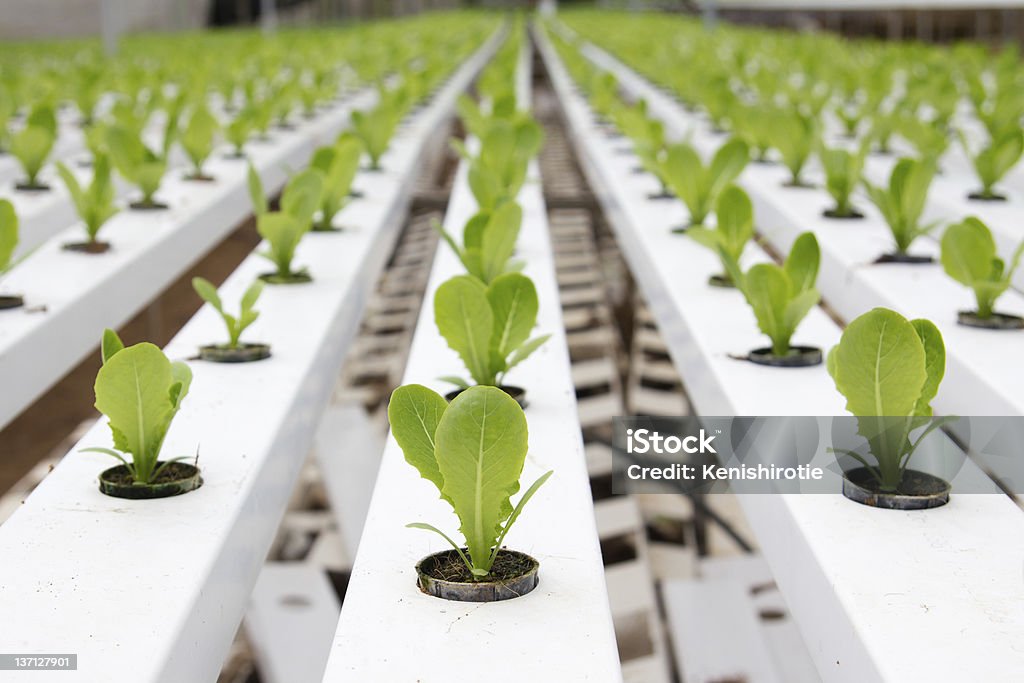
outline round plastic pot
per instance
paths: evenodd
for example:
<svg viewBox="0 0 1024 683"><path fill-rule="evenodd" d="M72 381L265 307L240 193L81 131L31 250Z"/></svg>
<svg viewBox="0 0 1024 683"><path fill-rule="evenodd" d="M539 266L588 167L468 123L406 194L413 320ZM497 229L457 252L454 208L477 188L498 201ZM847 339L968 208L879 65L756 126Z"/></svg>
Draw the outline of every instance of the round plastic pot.
<svg viewBox="0 0 1024 683"><path fill-rule="evenodd" d="M285 275L281 275L275 272L262 274L258 277L267 284L276 285L289 285L304 284L312 282L312 278L308 273L302 272L298 272Z"/></svg>
<svg viewBox="0 0 1024 683"><path fill-rule="evenodd" d="M976 311L959 311L957 320L959 324L966 326L985 329L1009 331L1024 329L1024 319L1023 317L995 312L986 318L980 317Z"/></svg>
<svg viewBox="0 0 1024 683"><path fill-rule="evenodd" d="M914 255L898 252L892 252L881 255L873 262L876 264L895 264L918 265L929 264L934 263L934 258L930 256L920 255Z"/></svg>
<svg viewBox="0 0 1024 683"><path fill-rule="evenodd" d="M804 346L791 346L789 355L783 356L776 356L772 351L771 347L764 347L752 350L745 359L753 363L766 366L790 368L811 367L821 364L823 355L820 348Z"/></svg>
<svg viewBox="0 0 1024 683"><path fill-rule="evenodd" d="M319 223L315 223L311 231L312 233L329 234L342 232L342 228L331 225L327 226L326 227Z"/></svg>
<svg viewBox="0 0 1024 683"><path fill-rule="evenodd" d="M247 159L247 154L243 151L234 151L223 155L223 159L236 161L237 160L243 160Z"/></svg>
<svg viewBox="0 0 1024 683"><path fill-rule="evenodd" d="M708 282L709 286L720 288L735 289L735 285L729 276L724 274L714 274L709 277Z"/></svg>
<svg viewBox="0 0 1024 683"><path fill-rule="evenodd" d="M426 556L416 564L417 585L424 594L448 600L468 602L493 602L521 597L529 593L539 584L539 562L527 554L502 548L496 556L491 575L480 580L473 579L456 551L452 549Z"/></svg>
<svg viewBox="0 0 1024 683"><path fill-rule="evenodd" d="M199 469L193 465L175 461L167 466L156 481L146 484L134 483L127 467L121 464L101 472L99 488L102 493L109 496L128 499L148 499L172 497L198 489L203 483ZM164 463L158 461L157 468Z"/></svg>
<svg viewBox="0 0 1024 683"><path fill-rule="evenodd" d="M990 202L1003 202L1007 201L1006 196L993 193L987 195L979 191L980 192L973 192L968 194L968 200Z"/></svg>
<svg viewBox="0 0 1024 683"><path fill-rule="evenodd" d="M863 219L864 215L855 209L851 209L849 213L843 214L840 213L834 209L828 209L823 212L823 216L831 219L840 220L856 220Z"/></svg>
<svg viewBox="0 0 1024 683"><path fill-rule="evenodd" d="M47 184L38 182L32 183L24 181L15 184L15 189L19 191L28 192L43 192L48 191L52 188Z"/></svg>
<svg viewBox="0 0 1024 683"><path fill-rule="evenodd" d="M109 242L96 241L91 242L86 242L66 243L61 246L63 250L94 255L105 253L110 250L111 246Z"/></svg>
<svg viewBox="0 0 1024 683"><path fill-rule="evenodd" d="M190 182L194 182L211 183L216 181L216 178L210 175L202 174L202 175L191 173L184 176L184 180Z"/></svg>
<svg viewBox="0 0 1024 683"><path fill-rule="evenodd" d="M199 360L221 363L240 363L253 362L265 359L271 356L270 346L266 344L254 343L243 343L234 348L227 345L207 345L199 348Z"/></svg>
<svg viewBox="0 0 1024 683"><path fill-rule="evenodd" d="M897 510L919 510L940 507L948 502L951 488L950 484L937 476L915 470L905 470L900 484L896 492L883 492L871 471L865 467L859 467L844 473L842 491L844 496L856 502L872 507Z"/></svg>
<svg viewBox="0 0 1024 683"><path fill-rule="evenodd" d="M502 385L498 387L515 400L524 409L528 406L525 398L526 390L521 387L515 386ZM466 389L458 389L445 394L445 400L451 402Z"/></svg>
<svg viewBox="0 0 1024 683"><path fill-rule="evenodd" d="M647 195L648 200L657 201L676 199L675 195L670 192L663 189L656 193L651 193Z"/></svg>
<svg viewBox="0 0 1024 683"><path fill-rule="evenodd" d="M19 295L0 295L0 310L7 310L19 308L24 306L24 298Z"/></svg>
<svg viewBox="0 0 1024 683"><path fill-rule="evenodd" d="M140 211L157 211L166 210L170 207L168 205L157 201L151 201L147 202L143 201L137 201L130 203L129 207L133 210Z"/></svg>
<svg viewBox="0 0 1024 683"><path fill-rule="evenodd" d="M806 182L802 181L798 182L794 182L793 179L782 183L782 187L790 189L816 189L817 186L811 183Z"/></svg>

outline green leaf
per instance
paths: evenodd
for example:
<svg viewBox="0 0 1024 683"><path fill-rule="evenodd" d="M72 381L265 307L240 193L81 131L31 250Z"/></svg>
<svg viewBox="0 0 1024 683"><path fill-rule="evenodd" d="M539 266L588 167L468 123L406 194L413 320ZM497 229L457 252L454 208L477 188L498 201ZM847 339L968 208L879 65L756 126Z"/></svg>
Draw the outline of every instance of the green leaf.
<svg viewBox="0 0 1024 683"><path fill-rule="evenodd" d="M498 276L489 286L486 293L494 319L494 326L490 342L490 350L503 360L514 350L525 342L536 323L538 307L538 299L535 287L531 279L516 272Z"/></svg>
<svg viewBox="0 0 1024 683"><path fill-rule="evenodd" d="M33 184L37 181L37 177L52 149L55 141L55 135L49 130L40 126L29 125L13 137L10 144L10 151L17 158L26 174L28 183Z"/></svg>
<svg viewBox="0 0 1024 683"><path fill-rule="evenodd" d="M448 406L447 401L437 393L424 386L416 384L402 385L393 392L388 407L388 417L392 433L404 453L406 461L417 469L422 477L435 484L440 493L443 488L444 482L439 469L435 452L435 435L439 423Z"/></svg>
<svg viewBox="0 0 1024 683"><path fill-rule="evenodd" d="M507 361L505 371L506 373L525 360L550 339L551 334L545 334L527 341L516 349Z"/></svg>
<svg viewBox="0 0 1024 683"><path fill-rule="evenodd" d="M262 182L254 166L250 163L248 166L247 183L250 196L256 217L269 211L269 204L266 197Z"/></svg>
<svg viewBox="0 0 1024 683"><path fill-rule="evenodd" d="M502 390L494 387L479 386L468 389L453 400L439 422L435 436L437 463L444 482L443 492L451 502L458 517L474 568L489 571L491 554L503 523L511 512L510 498L519 490L519 479L525 460L528 441L527 423L522 408Z"/></svg>
<svg viewBox="0 0 1024 683"><path fill-rule="evenodd" d="M503 544L506 536L509 531L522 512L526 504L546 481L554 474L554 470L549 470L535 481L521 497L505 524L495 544L491 555L490 562L492 564Z"/></svg>
<svg viewBox="0 0 1024 683"><path fill-rule="evenodd" d="M287 183L281 197L281 209L282 213L289 215L302 227L303 231L307 230L311 227L312 217L319 205L324 185L324 176L319 170L311 168L294 175Z"/></svg>
<svg viewBox="0 0 1024 683"><path fill-rule="evenodd" d="M212 283L201 277L196 277L192 279L192 286L202 299L214 307L217 311L223 315L223 305L216 288Z"/></svg>
<svg viewBox="0 0 1024 683"><path fill-rule="evenodd" d="M785 312L791 296L791 285L785 271L773 264L764 263L753 266L744 276L744 293L755 315L759 329L772 340L775 348L777 340L786 340L787 322L785 318Z"/></svg>
<svg viewBox="0 0 1024 683"><path fill-rule="evenodd" d="M307 231L299 221L289 214L280 212L257 215L257 232L270 244L270 252L264 255L276 265L278 275L287 276L292 274L292 262L297 246Z"/></svg>
<svg viewBox="0 0 1024 683"><path fill-rule="evenodd" d="M518 204L513 202L502 205L491 214L481 239L481 263L484 282L488 284L504 272L508 261L514 251L519 232L522 219L522 211Z"/></svg>
<svg viewBox="0 0 1024 683"><path fill-rule="evenodd" d="M1020 248L1015 252L1010 269L1006 269L997 255L997 248L989 228L976 217L969 217L962 222L947 228L941 240L941 259L944 269L949 276L973 290L978 304L978 316L985 318L992 314L995 302L1009 287L1013 271L1019 261Z"/></svg>
<svg viewBox="0 0 1024 683"><path fill-rule="evenodd" d="M846 409L855 416L909 416L913 414L922 395L922 389L928 379L926 356L919 334L913 325L896 312L882 308L876 308L852 321L843 334L839 344L830 352L829 369L838 390L847 400Z"/></svg>
<svg viewBox="0 0 1024 683"><path fill-rule="evenodd" d="M0 199L0 273L4 272L9 268L14 251L19 241L19 221L12 203L5 199Z"/></svg>
<svg viewBox="0 0 1024 683"><path fill-rule="evenodd" d="M487 296L487 288L475 277L466 275L453 277L437 288L434 300L435 322L441 335L447 342L449 347L458 353L475 381L479 384L493 384L495 380L491 368L489 353L491 336L494 328L494 317Z"/></svg>
<svg viewBox="0 0 1024 683"><path fill-rule="evenodd" d="M205 104L200 104L194 110L181 136L181 143L187 155L192 162L197 175L202 175L202 166L213 151L216 135L219 128L219 123Z"/></svg>
<svg viewBox="0 0 1024 683"><path fill-rule="evenodd" d="M107 328L104 331L101 341L101 357L104 364L117 353L125 348L120 338L114 330Z"/></svg>
<svg viewBox="0 0 1024 683"><path fill-rule="evenodd" d="M925 355L926 380L922 386L914 411L914 416L931 416L932 412L930 404L937 394L945 371L945 349L943 339L939 330L932 322L924 319L916 319L911 322L921 342Z"/></svg>
<svg viewBox="0 0 1024 683"><path fill-rule="evenodd" d="M784 264L784 270L789 277L795 293L807 291L815 286L820 264L820 248L813 232L805 232L797 237Z"/></svg>

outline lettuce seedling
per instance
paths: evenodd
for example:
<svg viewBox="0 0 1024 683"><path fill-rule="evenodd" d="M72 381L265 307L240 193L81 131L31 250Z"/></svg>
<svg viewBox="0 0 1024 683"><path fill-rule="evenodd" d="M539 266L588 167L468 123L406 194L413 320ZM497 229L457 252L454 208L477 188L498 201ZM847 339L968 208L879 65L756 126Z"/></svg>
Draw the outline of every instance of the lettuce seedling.
<svg viewBox="0 0 1024 683"><path fill-rule="evenodd" d="M225 312L221 299L215 286L204 278L197 277L192 280L193 288L201 298L212 306L220 315L226 326L229 336L228 349L237 349L240 345L240 338L243 332L257 320L259 313L254 307L263 290L264 282L257 279L245 292L241 300L239 316L235 317Z"/></svg>
<svg viewBox="0 0 1024 683"><path fill-rule="evenodd" d="M1019 161L1024 151L1024 130L1018 125L1000 134L998 138L992 138L986 147L976 154L972 154L964 135L960 133L960 140L965 152L970 158L976 174L982 186L979 190L968 195L970 199L992 200L1006 199L995 192L995 186Z"/></svg>
<svg viewBox="0 0 1024 683"><path fill-rule="evenodd" d="M899 120L897 127L897 132L914 147L920 159L931 162L937 169L941 158L949 147L951 137L945 127L939 125L934 121L923 121L916 116L906 116Z"/></svg>
<svg viewBox="0 0 1024 683"><path fill-rule="evenodd" d="M538 307L536 290L531 279L519 273L508 273L498 277L488 285L469 275L456 276L448 280L437 289L434 299L435 322L441 335L447 342L449 347L458 353L474 382L482 385L501 386L506 374L544 344L550 335L528 338L535 325ZM471 384L460 378L443 378L462 388Z"/></svg>
<svg viewBox="0 0 1024 683"><path fill-rule="evenodd" d="M292 263L296 249L303 236L311 229L314 214L320 203L323 190L323 174L317 169L308 169L292 177L287 184L281 196L279 211L270 212L262 185L254 168L250 164L249 173L249 187L257 220L257 232L269 243L269 250L260 253L277 267L275 272L261 276L267 283L276 284L307 282L312 279L305 269L293 271Z"/></svg>
<svg viewBox="0 0 1024 683"><path fill-rule="evenodd" d="M772 353L776 358L783 358L791 354L790 341L800 323L820 299L820 294L815 285L820 263L820 248L813 233L807 232L800 235L794 242L789 254L782 267L772 263L755 264L747 273L743 274L735 261L725 261L732 279L744 295L755 315L759 329L770 338Z"/></svg>
<svg viewBox="0 0 1024 683"><path fill-rule="evenodd" d="M380 170L380 159L387 150L392 137L405 112L407 93L402 87L390 91L383 88L379 89L379 103L372 112L353 111L351 115L352 133L361 140L370 159L370 170Z"/></svg>
<svg viewBox="0 0 1024 683"><path fill-rule="evenodd" d="M896 312L883 308L876 308L852 321L828 356L827 367L837 389L847 400L846 409L857 418L859 434L866 439L877 465L872 465L860 454L847 450L837 451L855 459L871 471L883 492L895 492L898 488L911 456L930 431L943 424L943 420L932 420L931 402L937 394L945 369L945 349L941 334L931 321L921 319L908 321ZM927 428L912 442L912 432L927 424Z"/></svg>
<svg viewBox="0 0 1024 683"><path fill-rule="evenodd" d="M44 190L49 188L38 181L38 176L51 152L55 143L57 134L57 123L53 109L50 105L40 104L33 108L22 130L13 136L10 143L10 151L18 160L27 177L17 185L18 189L29 190Z"/></svg>
<svg viewBox="0 0 1024 683"><path fill-rule="evenodd" d="M331 231L336 229L332 226L333 219L347 204L351 195L351 187L357 173L363 149L361 141L356 137L344 134L335 145L322 147L315 152L310 167L321 171L324 181L323 193L319 203L320 217L314 227L314 231Z"/></svg>
<svg viewBox="0 0 1024 683"><path fill-rule="evenodd" d="M779 111L773 119L771 130L773 146L777 149L786 168L790 171L791 177L785 185L789 187L810 187L801 178L802 171L818 143L819 131L814 118L796 111Z"/></svg>
<svg viewBox="0 0 1024 683"><path fill-rule="evenodd" d="M113 448L97 447L82 449L88 452L104 453L117 459L128 469L135 483L148 484L155 480L167 465L187 457L179 457L159 462L160 452L171 424L190 388L192 377L191 369L183 362L171 362L159 348L150 343L142 343L126 348L113 330L104 331L101 348L103 363L95 382L95 407L108 418L113 438Z"/></svg>
<svg viewBox="0 0 1024 683"><path fill-rule="evenodd" d="M83 188L74 175L63 163L58 162L56 167L72 198L79 218L83 221L88 238L88 246L98 246L97 237L103 225L119 211L115 204L116 195L109 158L103 154L94 158L92 179L87 187Z"/></svg>
<svg viewBox="0 0 1024 683"><path fill-rule="evenodd" d="M891 173L888 188L876 186L864 179L864 185L869 198L886 220L895 241L897 256L905 256L912 242L919 237L929 233L938 223L921 224L921 219L926 203L929 188L935 174L935 169L932 162L903 158L894 167Z"/></svg>
<svg viewBox="0 0 1024 683"><path fill-rule="evenodd" d="M421 385L410 384L397 388L389 401L388 416L392 432L408 463L417 469L422 477L436 486L442 499L450 505L458 517L465 545L459 546L449 536L430 524L414 523L407 526L436 532L452 545L474 577L484 578L488 575L507 534L527 503L554 471L547 471L529 487L514 507L510 498L520 490L519 482L528 448L528 427L523 409L501 390L493 387L473 387L462 393L449 404L440 395Z"/></svg>
<svg viewBox="0 0 1024 683"><path fill-rule="evenodd" d="M233 149L232 156L235 158L241 158L245 156L244 148L245 144L249 139L254 127L254 117L251 109L247 107L241 110L225 128L225 137Z"/></svg>
<svg viewBox="0 0 1024 683"><path fill-rule="evenodd" d="M703 224L722 191L739 176L748 163L750 156L748 145L738 138L733 138L722 145L716 152L709 165L705 166L696 150L690 144L682 143L669 146L662 168L662 175L672 192L686 204L690 214L690 226L699 226Z"/></svg>
<svg viewBox="0 0 1024 683"><path fill-rule="evenodd" d="M941 242L941 259L944 269L949 276L973 290L977 303L977 317L987 320L993 316L995 302L1010 287L1013 274L1019 265L1024 251L1024 241L1016 248L1008 264L999 257L995 242L989 229L982 221L971 216L961 223L948 227L944 233Z"/></svg>
<svg viewBox="0 0 1024 683"><path fill-rule="evenodd" d="M182 132L180 140L182 146L193 165L193 169L186 179L193 180L208 181L214 179L203 172L203 165L212 153L216 142L217 133L220 127L217 120L204 103L196 106Z"/></svg>
<svg viewBox="0 0 1024 683"><path fill-rule="evenodd" d="M464 246L460 247L452 235L447 232L440 223L435 222L434 227L459 258L468 273L488 285L500 275L522 267L510 259L514 251L522 220L522 209L514 201L501 205L493 211L481 211L471 217L464 227L463 236Z"/></svg>
<svg viewBox="0 0 1024 683"><path fill-rule="evenodd" d="M826 189L836 203L835 207L824 212L825 216L832 218L859 218L863 216L852 206L851 197L861 178L864 164L868 150L868 142L866 141L854 152L844 149L823 148L819 150L819 156L826 175Z"/></svg>
<svg viewBox="0 0 1024 683"><path fill-rule="evenodd" d="M165 156L150 149L139 137L129 130L119 126L113 126L107 130L107 144L113 164L121 175L140 190L142 197L131 207L142 209L165 208L155 198L167 169L167 161Z"/></svg>
<svg viewBox="0 0 1024 683"><path fill-rule="evenodd" d="M688 229L686 234L702 245L714 251L722 259L724 274L712 277L712 283L728 286L734 286L729 272L737 267L745 247L754 234L753 213L752 204L747 194L737 186L731 185L720 194L716 207L716 227L695 226Z"/></svg>
<svg viewBox="0 0 1024 683"><path fill-rule="evenodd" d="M536 155L543 143L543 131L531 117L523 117L514 121L501 119L492 120L481 143L479 155L471 161L468 173L468 182L481 210L494 210L499 204L515 199L525 181L529 161Z"/></svg>

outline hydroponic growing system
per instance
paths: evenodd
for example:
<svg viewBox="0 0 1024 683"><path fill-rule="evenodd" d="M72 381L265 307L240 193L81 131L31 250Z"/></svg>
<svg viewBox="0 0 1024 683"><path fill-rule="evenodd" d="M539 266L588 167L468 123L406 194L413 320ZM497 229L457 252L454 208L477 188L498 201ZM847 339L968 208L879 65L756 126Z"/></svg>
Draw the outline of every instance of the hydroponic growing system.
<svg viewBox="0 0 1024 683"><path fill-rule="evenodd" d="M1024 469L1018 447L1024 404L1024 165L1024 69L1015 50L871 42L701 23L676 16L576 10L548 16L454 11L343 27L128 37L113 58L90 42L4 44L0 64L0 429L52 394L87 357L101 360L87 395L62 396L101 413L72 437L52 467L0 500L0 680L223 681L242 647L263 681L392 683L484 677L492 681L836 681L1019 681L1024 674ZM855 417L871 448L842 472L829 454L836 488L827 493L748 493L741 485L718 495L596 493L611 470L612 415L683 413L699 416ZM378 415L338 396L345 367L385 354L385 333L366 344L364 330L407 322L399 367ZM197 310L162 348L123 330L154 301L182 281ZM196 266L242 226L260 242L221 282ZM744 553L721 552L723 535L667 542L661 525L674 514L727 530ZM18 657L75 656L73 671L13 671ZM647 388L675 384L680 403L639 407ZM595 355L579 351L615 318L630 319ZM657 338L657 380L638 380L650 338ZM318 511L299 508L312 483L327 494ZM945 448L964 455L954 471L928 454ZM1005 417L998 433L959 419ZM423 208L442 218L410 239ZM626 399L592 408L625 381ZM440 191L422 189L438 172L447 178ZM630 562L615 563L624 538Z"/></svg>

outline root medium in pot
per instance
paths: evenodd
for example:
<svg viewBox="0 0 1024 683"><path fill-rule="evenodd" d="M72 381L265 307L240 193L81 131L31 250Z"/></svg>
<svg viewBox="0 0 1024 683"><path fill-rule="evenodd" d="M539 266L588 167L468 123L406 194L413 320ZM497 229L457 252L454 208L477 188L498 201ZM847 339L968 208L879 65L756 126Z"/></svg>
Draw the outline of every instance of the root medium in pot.
<svg viewBox="0 0 1024 683"><path fill-rule="evenodd" d="M417 585L423 593L447 600L470 602L493 602L521 597L532 591L539 583L539 562L528 554L502 548L498 553L489 575L481 578L474 577L457 552L452 549L427 556L416 565Z"/></svg>

